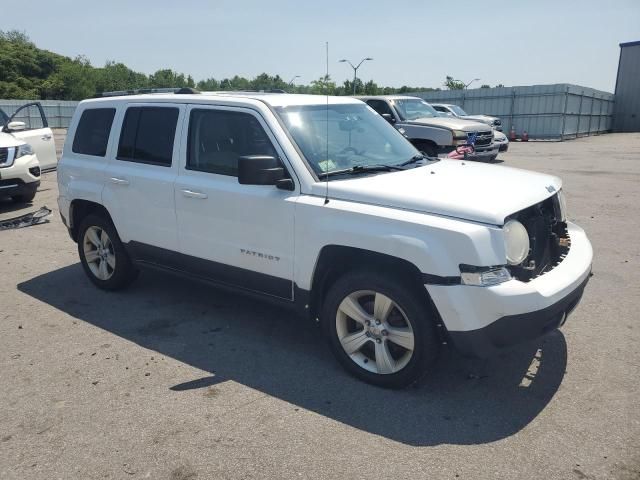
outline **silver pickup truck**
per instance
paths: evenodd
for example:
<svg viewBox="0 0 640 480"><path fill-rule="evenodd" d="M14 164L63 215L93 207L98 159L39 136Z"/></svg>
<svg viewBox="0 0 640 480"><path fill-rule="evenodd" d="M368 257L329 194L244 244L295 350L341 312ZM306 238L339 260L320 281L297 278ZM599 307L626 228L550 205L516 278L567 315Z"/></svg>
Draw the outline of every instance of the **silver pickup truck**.
<svg viewBox="0 0 640 480"><path fill-rule="evenodd" d="M363 101L383 117L410 140L412 144L429 156L435 156L448 153L462 145L473 143L475 148L475 153L471 155L469 159L489 161L495 160L498 154L498 145L494 144L494 133L491 127L483 123L451 117L443 117L430 105L420 98L408 96L361 96L357 98Z"/></svg>

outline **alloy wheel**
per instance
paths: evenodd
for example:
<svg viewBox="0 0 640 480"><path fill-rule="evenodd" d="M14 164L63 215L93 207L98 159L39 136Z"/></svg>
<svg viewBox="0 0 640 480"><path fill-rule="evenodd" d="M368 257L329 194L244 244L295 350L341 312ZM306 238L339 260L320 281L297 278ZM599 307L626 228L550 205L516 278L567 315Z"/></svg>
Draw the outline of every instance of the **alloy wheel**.
<svg viewBox="0 0 640 480"><path fill-rule="evenodd" d="M401 371L413 357L415 341L413 329L405 313L392 299L379 292L367 290L353 292L345 297L339 305L336 315L336 329L341 346L347 355L360 367L373 373L382 374L391 374Z"/></svg>
<svg viewBox="0 0 640 480"><path fill-rule="evenodd" d="M83 240L83 249L86 262L93 275L100 280L105 281L110 279L114 273L116 264L116 258L112 241L105 230L96 226L90 226L85 232Z"/></svg>

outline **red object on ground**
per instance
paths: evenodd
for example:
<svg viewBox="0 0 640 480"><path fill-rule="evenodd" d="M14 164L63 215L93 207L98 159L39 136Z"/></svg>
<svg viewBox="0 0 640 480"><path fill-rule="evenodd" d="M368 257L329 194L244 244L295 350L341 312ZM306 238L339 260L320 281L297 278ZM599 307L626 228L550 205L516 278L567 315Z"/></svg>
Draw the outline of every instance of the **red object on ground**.
<svg viewBox="0 0 640 480"><path fill-rule="evenodd" d="M512 124L509 134L509 140L511 141L515 141L516 139L516 133L515 128Z"/></svg>
<svg viewBox="0 0 640 480"><path fill-rule="evenodd" d="M451 159L459 159L463 160L470 154L474 154L475 150L472 146L464 145L466 146L461 146L450 152L447 157Z"/></svg>
<svg viewBox="0 0 640 480"><path fill-rule="evenodd" d="M521 141L526 142L529 140L529 136L526 130L524 130L521 139Z"/></svg>

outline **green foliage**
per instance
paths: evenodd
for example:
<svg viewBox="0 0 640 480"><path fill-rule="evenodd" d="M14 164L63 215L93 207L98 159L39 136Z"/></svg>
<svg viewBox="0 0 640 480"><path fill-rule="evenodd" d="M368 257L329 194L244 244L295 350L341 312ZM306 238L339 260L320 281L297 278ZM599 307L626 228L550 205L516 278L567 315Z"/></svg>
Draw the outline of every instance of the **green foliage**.
<svg viewBox="0 0 640 480"><path fill-rule="evenodd" d="M80 56L73 59L38 48L31 42L24 31L0 31L0 98L19 99L42 99L81 100L108 91L123 91L144 88L196 87L203 91L232 90L268 90L279 89L293 93L304 93L326 95L353 95L353 80L346 80L339 86L327 75L312 81L309 85L290 85L279 76L263 73L251 79L239 76L218 80L212 77L196 82L191 76L168 69L161 69L150 75L133 71L121 62L107 61L103 67L94 67L86 57ZM356 93L368 95L404 93L433 90L429 88L404 86L400 88L378 86L372 79L366 82L356 79Z"/></svg>
<svg viewBox="0 0 640 480"><path fill-rule="evenodd" d="M449 89L450 90L461 90L465 89L465 85L464 82L457 80L450 76L446 76L446 79L443 85Z"/></svg>

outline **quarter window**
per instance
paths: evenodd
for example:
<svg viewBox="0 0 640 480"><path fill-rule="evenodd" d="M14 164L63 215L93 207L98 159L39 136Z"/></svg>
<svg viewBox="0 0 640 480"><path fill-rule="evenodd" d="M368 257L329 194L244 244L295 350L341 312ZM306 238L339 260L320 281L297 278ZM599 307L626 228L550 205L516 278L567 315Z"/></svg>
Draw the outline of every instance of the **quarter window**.
<svg viewBox="0 0 640 480"><path fill-rule="evenodd" d="M190 116L188 143L187 169L231 176L237 176L238 166L238 157L247 155L265 155L277 157L277 153L263 128L254 116L246 113L217 110L193 109Z"/></svg>
<svg viewBox="0 0 640 480"><path fill-rule="evenodd" d="M106 150L111 128L115 113L115 108L97 108L84 110L82 114L76 130L71 150L75 153L103 157L106 155Z"/></svg>
<svg viewBox="0 0 640 480"><path fill-rule="evenodd" d="M172 107L129 107L126 112L120 137L117 159L170 167L172 162L173 149L179 109Z"/></svg>

